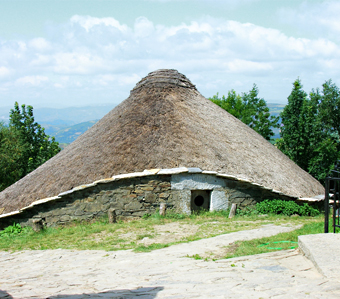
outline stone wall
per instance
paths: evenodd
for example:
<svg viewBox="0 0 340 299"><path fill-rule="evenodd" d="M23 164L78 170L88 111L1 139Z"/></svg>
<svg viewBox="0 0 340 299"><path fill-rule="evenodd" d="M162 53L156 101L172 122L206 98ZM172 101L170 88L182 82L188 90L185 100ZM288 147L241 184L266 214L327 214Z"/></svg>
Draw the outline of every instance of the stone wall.
<svg viewBox="0 0 340 299"><path fill-rule="evenodd" d="M154 213L159 206L161 202L165 202L168 208L173 210L180 209L178 202L178 193L171 191L170 176L162 176L161 178L156 175L147 177L124 179L106 183L99 183L95 186L67 194L59 195L58 199L38 205L35 205L19 214L1 219L1 226L5 226L10 225L14 222L24 225L30 225L32 218L41 218L45 226L64 224L76 220L80 221L84 220L88 220L105 215L110 208L116 209L116 215L120 218L128 218L139 217L147 213Z"/></svg>
<svg viewBox="0 0 340 299"><path fill-rule="evenodd" d="M56 198L24 208L21 212L11 216L0 218L0 229L17 222L24 226L32 224L33 219L41 219L45 226L61 225L75 221L87 221L107 214L108 210L114 208L118 219L131 219L156 212L161 203L166 203L167 210L171 210L175 212L190 214L192 209L191 197L194 190L207 190L210 194L210 210L225 210L234 202L241 208L252 205L261 200L275 198L292 199L281 194L275 194L268 189L247 182L220 177L208 173L202 174L187 173L183 174L174 174L150 175L139 177L127 177L115 180L102 180L84 187L59 194Z"/></svg>

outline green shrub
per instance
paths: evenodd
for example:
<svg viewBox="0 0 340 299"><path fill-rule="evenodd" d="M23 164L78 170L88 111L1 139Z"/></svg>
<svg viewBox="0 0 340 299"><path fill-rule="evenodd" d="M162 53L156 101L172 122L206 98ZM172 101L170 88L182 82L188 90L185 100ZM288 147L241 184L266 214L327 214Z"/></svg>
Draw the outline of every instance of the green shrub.
<svg viewBox="0 0 340 299"><path fill-rule="evenodd" d="M319 215L320 213L320 211L314 208L313 208L306 203L304 204L302 205L304 206L300 206L299 213L300 215L305 216L314 216L312 217Z"/></svg>
<svg viewBox="0 0 340 299"><path fill-rule="evenodd" d="M249 206L251 207L246 207L242 209L237 209L236 211L236 215L241 216L247 216L258 215L259 213L259 212L255 206Z"/></svg>
<svg viewBox="0 0 340 299"><path fill-rule="evenodd" d="M20 224L16 223L18 224L13 223L13 225L11 226L6 227L4 230L0 231L0 237L8 237L14 235L20 234L22 232L26 230L26 228L22 228Z"/></svg>
<svg viewBox="0 0 340 299"><path fill-rule="evenodd" d="M143 219L147 219L151 217L151 214L147 213L143 215L142 218Z"/></svg>
<svg viewBox="0 0 340 299"><path fill-rule="evenodd" d="M256 204L256 208L259 213L262 214L281 214L289 216L296 214L300 215L301 216L315 216L319 214L320 213L317 209L313 208L306 203L301 206L296 203L297 202L291 201L287 201L276 199L272 199L274 200L265 200Z"/></svg>

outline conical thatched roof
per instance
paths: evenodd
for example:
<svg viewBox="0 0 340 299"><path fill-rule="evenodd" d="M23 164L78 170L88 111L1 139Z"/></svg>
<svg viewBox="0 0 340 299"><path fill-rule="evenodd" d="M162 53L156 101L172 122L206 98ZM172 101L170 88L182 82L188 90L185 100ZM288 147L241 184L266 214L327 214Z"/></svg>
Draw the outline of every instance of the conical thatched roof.
<svg viewBox="0 0 340 299"><path fill-rule="evenodd" d="M95 125L57 155L21 180L0 193L0 208L5 207L4 214L28 205L36 200L57 195L74 187L119 174L135 172L153 168L198 167L204 170L210 170L245 178L251 181L295 197L309 197L324 193L324 189L318 182L258 134L240 121L201 95L186 77L174 70L160 70L150 74L139 82L126 100L112 110Z"/></svg>

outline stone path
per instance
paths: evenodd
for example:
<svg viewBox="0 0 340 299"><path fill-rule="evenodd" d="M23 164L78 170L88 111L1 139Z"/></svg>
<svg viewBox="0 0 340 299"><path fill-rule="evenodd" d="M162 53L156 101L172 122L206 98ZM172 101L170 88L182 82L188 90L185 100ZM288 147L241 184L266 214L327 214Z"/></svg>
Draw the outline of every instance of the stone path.
<svg viewBox="0 0 340 299"><path fill-rule="evenodd" d="M340 282L335 279L324 278L316 269L311 261L296 250L289 250L224 260L211 261L197 260L185 256L220 251L227 245L238 240L249 239L272 235L280 232L292 230L293 228L269 225L258 229L233 233L153 251L148 253L135 253L131 251L117 251L113 252L97 251L47 250L42 251L0 252L0 298L65 298L70 299L91 298L141 298L145 299L158 298L340 298Z"/></svg>
<svg viewBox="0 0 340 299"><path fill-rule="evenodd" d="M328 234L322 233L324 234L304 235L299 237L299 247L302 252L311 260L318 270L324 277L331 279L340 279L340 256L339 252L340 248L340 233L326 233Z"/></svg>

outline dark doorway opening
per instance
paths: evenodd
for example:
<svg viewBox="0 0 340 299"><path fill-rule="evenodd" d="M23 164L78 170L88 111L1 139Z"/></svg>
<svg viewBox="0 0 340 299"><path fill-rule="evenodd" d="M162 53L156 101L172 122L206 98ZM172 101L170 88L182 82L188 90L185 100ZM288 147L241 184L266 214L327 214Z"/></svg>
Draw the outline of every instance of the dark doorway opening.
<svg viewBox="0 0 340 299"><path fill-rule="evenodd" d="M211 190L192 190L191 193L191 211L205 210L209 210L210 208L210 204Z"/></svg>

